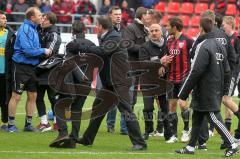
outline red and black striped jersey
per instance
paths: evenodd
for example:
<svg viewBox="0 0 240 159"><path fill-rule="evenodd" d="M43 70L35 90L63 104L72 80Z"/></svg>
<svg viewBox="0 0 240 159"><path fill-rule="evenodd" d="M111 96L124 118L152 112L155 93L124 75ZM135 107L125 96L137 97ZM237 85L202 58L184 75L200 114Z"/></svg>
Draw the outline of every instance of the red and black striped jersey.
<svg viewBox="0 0 240 159"><path fill-rule="evenodd" d="M237 55L239 56L240 54L240 39L237 33L235 32L230 38L231 43L235 50Z"/></svg>
<svg viewBox="0 0 240 159"><path fill-rule="evenodd" d="M174 36L169 38L167 42L168 50L168 54L173 56L173 59L170 65L169 64L169 69L168 80L174 83L182 83L186 78L189 72L190 68L190 58L189 53L193 43L193 41L191 38L184 34L181 34L179 38L177 39L176 40Z"/></svg>

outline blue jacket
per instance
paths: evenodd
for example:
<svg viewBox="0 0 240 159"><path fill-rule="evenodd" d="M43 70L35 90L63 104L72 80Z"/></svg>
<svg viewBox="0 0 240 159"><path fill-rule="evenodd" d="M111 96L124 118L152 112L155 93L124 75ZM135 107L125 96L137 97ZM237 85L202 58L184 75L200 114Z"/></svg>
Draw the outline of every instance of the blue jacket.
<svg viewBox="0 0 240 159"><path fill-rule="evenodd" d="M24 20L24 22L20 27L17 33L16 42L15 40L14 49L14 53L12 58L14 62L19 63L27 64L35 66L35 65L39 64L39 58L45 54L45 49L41 48L39 40L39 38L37 30L37 25L28 20Z"/></svg>

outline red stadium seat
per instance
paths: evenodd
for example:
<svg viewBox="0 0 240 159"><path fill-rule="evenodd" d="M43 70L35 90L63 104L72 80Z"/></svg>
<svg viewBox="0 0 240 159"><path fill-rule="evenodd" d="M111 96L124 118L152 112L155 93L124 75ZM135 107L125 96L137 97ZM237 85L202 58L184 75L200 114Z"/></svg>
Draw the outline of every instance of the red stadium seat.
<svg viewBox="0 0 240 159"><path fill-rule="evenodd" d="M181 15L180 18L183 22L184 27L185 26L189 26L190 21L190 17L187 15Z"/></svg>
<svg viewBox="0 0 240 159"><path fill-rule="evenodd" d="M236 15L237 14L236 5L234 4L228 4L227 7L226 13L224 14L231 15Z"/></svg>
<svg viewBox="0 0 240 159"><path fill-rule="evenodd" d="M166 26L168 22L168 19L172 17L171 15L165 15L162 19L162 24Z"/></svg>
<svg viewBox="0 0 240 159"><path fill-rule="evenodd" d="M236 0L228 0L228 3L236 3Z"/></svg>
<svg viewBox="0 0 240 159"><path fill-rule="evenodd" d="M176 2L169 2L168 5L168 13L179 13L180 7L180 3Z"/></svg>
<svg viewBox="0 0 240 159"><path fill-rule="evenodd" d="M214 11L215 4L213 2L210 6L210 10Z"/></svg>
<svg viewBox="0 0 240 159"><path fill-rule="evenodd" d="M187 3L182 3L181 12L183 14L193 14L194 8L192 3L189 3L185 2Z"/></svg>
<svg viewBox="0 0 240 159"><path fill-rule="evenodd" d="M195 13L199 14L204 11L208 9L208 4L206 3L196 3L195 9Z"/></svg>
<svg viewBox="0 0 240 159"><path fill-rule="evenodd" d="M200 16L193 16L191 20L191 26L198 27L200 22Z"/></svg>
<svg viewBox="0 0 240 159"><path fill-rule="evenodd" d="M190 28L190 30L189 28L187 32L186 32L188 36L193 37L191 38L196 38L199 33L199 29L195 28Z"/></svg>
<svg viewBox="0 0 240 159"><path fill-rule="evenodd" d="M155 9L161 12L165 12L166 5L165 2L159 2L155 7Z"/></svg>

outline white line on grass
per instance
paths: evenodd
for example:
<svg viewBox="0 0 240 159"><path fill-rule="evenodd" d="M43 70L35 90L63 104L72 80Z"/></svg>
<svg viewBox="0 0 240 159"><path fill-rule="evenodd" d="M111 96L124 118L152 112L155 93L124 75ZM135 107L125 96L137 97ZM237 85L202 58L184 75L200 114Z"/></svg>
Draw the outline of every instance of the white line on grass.
<svg viewBox="0 0 240 159"><path fill-rule="evenodd" d="M91 155L177 155L174 153L157 153L141 152L142 153L138 152L116 152L118 151L114 152L91 152L87 151L75 152L68 152L64 151L58 152L60 151L55 152L49 151L0 151L0 153L12 153L19 154L17 153L24 154L47 154L64 155L78 155L82 154ZM209 155L219 155L219 153L206 153Z"/></svg>

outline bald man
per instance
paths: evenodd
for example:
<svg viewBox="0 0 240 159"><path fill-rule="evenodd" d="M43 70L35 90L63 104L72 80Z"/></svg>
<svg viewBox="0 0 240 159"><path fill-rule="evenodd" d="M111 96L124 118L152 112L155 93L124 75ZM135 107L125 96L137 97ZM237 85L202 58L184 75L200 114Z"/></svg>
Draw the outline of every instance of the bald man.
<svg viewBox="0 0 240 159"><path fill-rule="evenodd" d="M31 132L35 132L36 130L32 125L32 118L34 111L36 103L37 89L36 75L34 70L35 66L39 64L40 58L46 56L51 56L52 50L45 48L41 48L38 34L37 30L37 26L42 23L42 15L39 9L34 7L30 7L26 12L26 18L23 23L18 30L16 40L14 46L14 51L12 59L13 61L13 77L14 77L12 85L12 95L9 103L8 132L18 132L18 128L14 124L17 106L19 102L22 94L25 89L27 91L26 114L26 118L25 122L24 131Z"/></svg>
<svg viewBox="0 0 240 159"><path fill-rule="evenodd" d="M163 136L163 130L161 124L162 126L162 122L164 126L164 136L166 140L169 140L171 136L169 124L169 121L167 120L168 108L168 104L166 98L166 94L157 97L160 104L161 110L162 111L158 111L158 122L156 130L154 131L153 123L154 97L155 96L147 97L143 97L144 99L144 107L143 112L145 123L145 134L144 132L143 137L146 141L147 140L149 136ZM167 53L167 48L166 41L167 41L162 35L162 27L158 24L156 23L149 26L149 36L150 40L149 41L144 43L142 47L140 49L139 55L140 61L159 62L160 62ZM163 64L159 69L159 76L161 76L161 78L166 79L165 72L165 67ZM164 63L162 60L162 64Z"/></svg>

